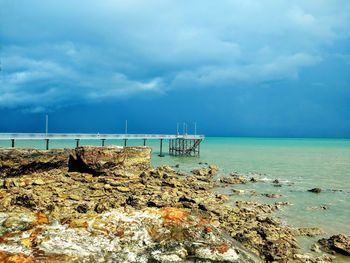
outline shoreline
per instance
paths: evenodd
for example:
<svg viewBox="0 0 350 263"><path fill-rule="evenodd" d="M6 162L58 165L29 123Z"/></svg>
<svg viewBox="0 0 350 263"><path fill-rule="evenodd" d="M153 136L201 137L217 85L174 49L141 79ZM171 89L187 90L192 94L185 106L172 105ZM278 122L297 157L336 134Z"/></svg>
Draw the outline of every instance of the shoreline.
<svg viewBox="0 0 350 263"><path fill-rule="evenodd" d="M285 262L292 260L303 262L332 262L332 256L320 253L306 254L299 254L296 236L314 236L323 234L322 230L315 228L292 228L284 225L274 217L273 212L288 204L281 203L269 204L261 204L244 201L237 202L235 207L225 206L228 196L212 192L215 186L223 188L237 184L254 184L257 179L246 178L238 174L232 174L218 180L214 175L219 171L217 166L202 166L189 174L183 174L168 166L152 168L150 147L80 147L74 150L54 150L48 151L17 149L0 149L1 163L0 174L3 180L2 198L0 202L0 209L3 214L10 210L19 213L35 214L40 213L44 224L38 224L36 218L23 229L12 231L18 234L49 226L53 222L76 229L96 231L91 220L120 209L117 213L131 216L141 211L145 213L156 214L157 220L151 224L159 224L160 220L165 232L176 228L181 237L173 236L169 241L167 236L152 232L149 228L145 228L153 241L148 245L150 250L156 245L158 250L142 252L144 257L164 259L158 262L168 262L165 257L170 255L185 260L209 257L212 253L218 257L210 260L232 260L230 262L247 262L247 258L253 262L261 260ZM34 238L26 249L43 248L46 241L39 241ZM194 246L194 240L202 239L206 246L198 248ZM11 239L6 239L2 240L0 249L4 249L3 243L11 243ZM48 257L56 252L50 249L43 254ZM112 238L121 240L127 237L116 235ZM243 255L245 261L241 261L237 255ZM171 251L170 247L176 245L177 249ZM24 257L32 257L31 253L27 255L22 253ZM167 250L161 246L165 241ZM108 221L102 228L106 230ZM231 258L221 258L229 254ZM9 223L7 228L15 227ZM205 254L206 249L212 252ZM16 224L23 225L23 221ZM6 222L8 216L2 223Z"/></svg>

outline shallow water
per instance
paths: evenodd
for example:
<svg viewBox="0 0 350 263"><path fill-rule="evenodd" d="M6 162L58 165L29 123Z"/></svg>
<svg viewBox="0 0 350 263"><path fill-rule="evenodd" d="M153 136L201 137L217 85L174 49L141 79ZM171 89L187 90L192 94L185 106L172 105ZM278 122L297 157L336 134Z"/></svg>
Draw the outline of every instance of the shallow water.
<svg viewBox="0 0 350 263"><path fill-rule="evenodd" d="M251 189L261 193L281 193L282 197L273 199L261 196L252 196L240 195L235 198L266 202L287 201L293 204L280 212L280 216L293 226L320 226L327 232L331 234L340 232L350 234L350 140L326 139L271 139L249 138L207 138L202 145L201 158L177 158L167 157L162 159L158 158L153 159L156 165L163 163L178 164L185 170L189 170L199 162L216 163L221 169L220 175L224 175L234 171L246 174L251 173L259 173L260 178L266 179L266 181L253 184L237 185L234 189ZM320 194L311 193L306 190L317 187L323 190ZM277 179L282 183L282 187L275 187L272 183L273 179ZM324 210L319 206L325 206L329 209Z"/></svg>
<svg viewBox="0 0 350 263"><path fill-rule="evenodd" d="M273 199L261 196L240 195L231 197L231 203L238 199L242 199L267 203L283 201L291 202L292 206L287 206L277 214L286 223L293 226L319 226L327 232L327 236L338 233L350 234L350 139L274 139L252 138L206 138L202 144L200 157L172 157L167 155L162 158L158 157L159 151L159 141L148 141L147 144L153 148L153 166L165 164L170 165L179 164L180 170L189 171L199 166L199 162L217 163L221 170L219 176L235 171L246 174L251 173L260 173L259 177L266 181L250 184L233 186L237 189L251 189L261 193L281 193L282 197ZM54 141L49 144L53 148L75 147L75 141ZM44 142L23 142L16 142L18 147L31 147L44 148ZM323 190L320 194L311 193L306 191L317 186ZM81 141L81 145L99 145L99 141ZM275 178L282 182L282 187L274 187L272 182ZM142 145L143 141L129 141L127 145ZM123 141L107 141L107 145L114 144L123 145ZM10 142L0 141L0 146L9 148ZM232 193L231 189L227 188L223 192ZM323 210L321 206L329 208ZM167 150L167 145L163 148Z"/></svg>

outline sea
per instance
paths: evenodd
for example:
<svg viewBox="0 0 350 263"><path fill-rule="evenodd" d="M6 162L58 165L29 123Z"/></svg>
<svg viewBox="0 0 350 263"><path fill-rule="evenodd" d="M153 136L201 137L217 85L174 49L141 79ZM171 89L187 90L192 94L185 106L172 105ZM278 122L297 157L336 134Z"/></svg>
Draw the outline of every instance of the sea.
<svg viewBox="0 0 350 263"><path fill-rule="evenodd" d="M235 172L258 179L258 182L231 186L214 190L229 195L229 203L234 205L237 200L244 200L264 203L285 202L291 203L274 214L285 224L294 227L321 227L325 232L325 237L341 233L350 235L350 139L336 139L272 138L207 137L202 143L200 157L175 157L165 154L165 157L159 157L159 141L147 141L147 145L152 147L152 166L166 165L177 166L180 171L187 172L200 167L205 163L218 165L220 169L219 177ZM45 145L43 141L16 141L16 147L31 147L43 149ZM50 148L71 148L75 147L75 141L50 141ZM299 238L302 250L308 252L311 246L319 237L311 238ZM100 141L81 141L79 145L99 145ZM129 140L128 146L142 145L143 141ZM123 145L123 141L112 141L106 141L106 145ZM269 198L263 194L274 193L282 195L277 198ZM10 147L10 141L0 141L0 147ZM320 188L321 192L317 194L307 191L313 188ZM346 262L346 258L339 257L337 262ZM241 194L236 194L234 190L246 190ZM277 187L273 181L277 179L281 186ZM162 149L167 153L167 145L165 144Z"/></svg>

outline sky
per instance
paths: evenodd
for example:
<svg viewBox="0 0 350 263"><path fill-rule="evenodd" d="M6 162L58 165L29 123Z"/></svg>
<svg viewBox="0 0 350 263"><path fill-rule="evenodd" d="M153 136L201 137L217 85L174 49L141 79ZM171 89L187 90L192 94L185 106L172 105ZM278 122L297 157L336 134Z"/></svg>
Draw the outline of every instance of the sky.
<svg viewBox="0 0 350 263"><path fill-rule="evenodd" d="M177 124L187 122L189 134L194 132L194 123L197 123L197 132L209 136L309 137L350 138L350 0L297 0L291 1L269 0L223 0L219 1L199 0L74 0L0 0L0 132L45 132L45 114L49 114L49 132L79 132L124 133L124 120L128 120L128 133L175 133Z"/></svg>

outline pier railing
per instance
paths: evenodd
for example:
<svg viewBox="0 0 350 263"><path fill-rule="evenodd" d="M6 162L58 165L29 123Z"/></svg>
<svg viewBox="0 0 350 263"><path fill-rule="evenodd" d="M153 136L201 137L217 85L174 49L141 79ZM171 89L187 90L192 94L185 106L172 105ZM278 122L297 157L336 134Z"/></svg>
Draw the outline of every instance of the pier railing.
<svg viewBox="0 0 350 263"><path fill-rule="evenodd" d="M160 134L104 134L96 133L98 134L84 133L0 133L0 140L10 140L13 149L17 140L45 140L47 151L49 148L49 144L50 140L76 140L76 147L79 147L80 140L101 140L101 145L105 146L105 140L124 140L124 146L127 146L127 140L143 140L143 145L146 146L146 140L160 140L160 152L159 156L163 156L163 140L169 140L169 154L173 155L188 156L199 156L200 143L205 139L204 135L200 135L178 134L174 135Z"/></svg>
<svg viewBox="0 0 350 263"><path fill-rule="evenodd" d="M204 135L178 135L156 134L106 134L70 133L47 133L49 134L41 133L0 133L0 140L9 140L13 139L20 140L42 140L47 139L58 140L87 139L85 140L94 139L109 139L113 140L134 139L175 139L179 138L188 139L204 139Z"/></svg>

